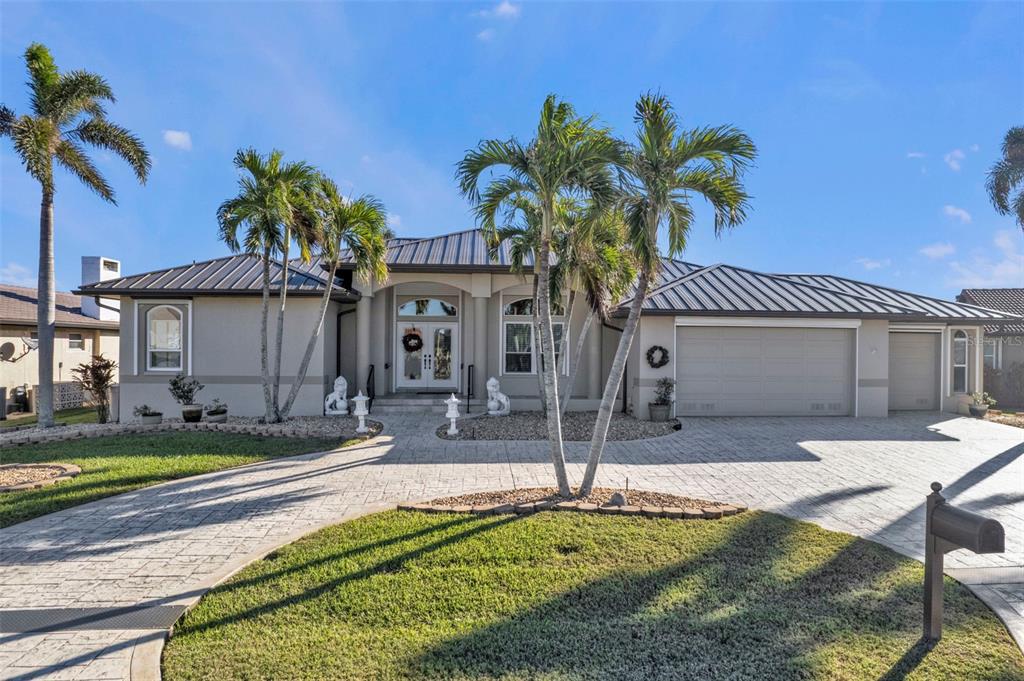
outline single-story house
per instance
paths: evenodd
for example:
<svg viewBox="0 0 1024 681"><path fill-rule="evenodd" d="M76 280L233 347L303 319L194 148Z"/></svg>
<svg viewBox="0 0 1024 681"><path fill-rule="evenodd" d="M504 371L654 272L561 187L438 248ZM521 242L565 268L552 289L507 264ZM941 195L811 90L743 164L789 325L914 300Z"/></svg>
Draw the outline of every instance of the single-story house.
<svg viewBox="0 0 1024 681"><path fill-rule="evenodd" d="M675 410L678 415L812 415L883 416L900 409L964 411L969 393L982 388L981 354L975 351L987 324L1018 319L1004 312L912 294L834 276L767 274L725 265L700 266L667 258L645 307L630 357L621 400L626 409L645 419L656 380L666 375L678 381ZM317 262L291 261L287 275L289 290L282 373L283 390L290 388L328 276L336 276L337 288L294 414L320 414L334 377L344 375L352 393L370 390L381 404L391 395L455 392L478 401L486 399L485 380L495 375L516 409L538 406L537 356L531 321L531 281L511 272L507 250L492 259L478 229L429 238L393 240L386 255L391 276L384 282L353 282L351 263L330 274ZM133 406L144 403L173 414L176 409L166 388L169 376L183 370L207 385L200 398L227 401L233 414L260 415L263 410L259 371L261 266L256 256L233 255L81 287L79 294L121 298L121 419L129 418ZM597 407L620 332L624 308L588 337L570 408L591 410ZM575 340L587 314L581 308L568 320L564 308L554 319L557 336L567 327ZM645 357L654 345L667 349L669 361L655 368ZM284 279L279 263L271 270L274 288Z"/></svg>
<svg viewBox="0 0 1024 681"><path fill-rule="evenodd" d="M59 385L72 383L71 370L99 354L115 360L119 360L119 315L115 307L117 302L103 301L99 305L93 297L82 297L73 293L57 291L56 296L56 329L53 368L54 381ZM28 386L30 390L38 383L38 360L37 289L0 283L0 387L6 388L9 401L15 388ZM119 262L107 258L83 257L83 276L85 281L94 281L101 278L97 269L105 267L107 272L119 272ZM77 390L62 391L58 387L56 408L63 408L67 400L81 398Z"/></svg>
<svg viewBox="0 0 1024 681"><path fill-rule="evenodd" d="M983 360L984 366L1004 376L1016 365L1024 366L1024 323L1008 323L997 325L986 326L983 350ZM956 299L960 302L1002 310L1024 318L1024 288L973 288L962 290ZM999 405L1019 407L1024 406L1024 397L1008 389L998 383L989 389L999 401Z"/></svg>

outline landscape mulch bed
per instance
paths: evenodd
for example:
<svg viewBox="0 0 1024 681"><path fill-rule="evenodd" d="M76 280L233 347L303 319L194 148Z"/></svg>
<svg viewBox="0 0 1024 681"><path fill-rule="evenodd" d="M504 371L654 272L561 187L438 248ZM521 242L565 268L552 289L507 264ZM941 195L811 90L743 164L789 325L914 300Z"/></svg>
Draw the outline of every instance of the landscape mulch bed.
<svg viewBox="0 0 1024 681"><path fill-rule="evenodd" d="M542 487L511 490L486 491L436 499L428 502L433 505L454 506L480 506L494 504L516 504L540 501L564 501L555 487ZM628 504L637 506L686 507L704 508L726 506L724 503L659 492L608 488L596 488L586 498L572 497L572 501L602 505L607 504L616 491L625 494Z"/></svg>
<svg viewBox="0 0 1024 681"><path fill-rule="evenodd" d="M987 420L1024 429L1024 413L1015 413L1007 412L993 413L990 411L986 418Z"/></svg>
<svg viewBox="0 0 1024 681"><path fill-rule="evenodd" d="M70 464L5 464L0 466L0 492L37 488L63 480L68 480L82 472L78 466Z"/></svg>
<svg viewBox="0 0 1024 681"><path fill-rule="evenodd" d="M438 428L437 435L443 439L462 440L546 440L548 436L545 414L538 411L515 412L507 416L488 416L484 415L459 419L457 425L460 432L453 436L447 434L448 424ZM627 441L668 435L680 428L679 422L674 419L664 422L643 421L623 414L615 414L611 420L608 436L608 441ZM564 441L589 441L592 436L597 412L575 412L569 411L562 418L562 430Z"/></svg>

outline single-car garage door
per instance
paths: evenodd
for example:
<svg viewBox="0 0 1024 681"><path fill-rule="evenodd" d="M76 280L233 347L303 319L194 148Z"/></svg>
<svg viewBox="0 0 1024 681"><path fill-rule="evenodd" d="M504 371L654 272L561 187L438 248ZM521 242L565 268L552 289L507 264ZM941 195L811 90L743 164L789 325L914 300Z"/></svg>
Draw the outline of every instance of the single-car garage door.
<svg viewBox="0 0 1024 681"><path fill-rule="evenodd" d="M678 415L849 415L853 413L854 333L853 329L813 328L707 327L678 327L676 346L677 410Z"/></svg>
<svg viewBox="0 0 1024 681"><path fill-rule="evenodd" d="M889 410L938 410L940 334L899 332L889 334Z"/></svg>

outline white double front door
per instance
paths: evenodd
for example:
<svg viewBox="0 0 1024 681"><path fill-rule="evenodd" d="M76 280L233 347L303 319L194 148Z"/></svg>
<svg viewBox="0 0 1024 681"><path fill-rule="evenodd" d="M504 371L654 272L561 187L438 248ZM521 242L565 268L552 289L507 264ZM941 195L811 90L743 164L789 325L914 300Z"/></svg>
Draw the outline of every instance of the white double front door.
<svg viewBox="0 0 1024 681"><path fill-rule="evenodd" d="M401 322L397 323L396 344L396 387L401 388L417 388L427 390L457 390L459 373L458 324L454 322Z"/></svg>

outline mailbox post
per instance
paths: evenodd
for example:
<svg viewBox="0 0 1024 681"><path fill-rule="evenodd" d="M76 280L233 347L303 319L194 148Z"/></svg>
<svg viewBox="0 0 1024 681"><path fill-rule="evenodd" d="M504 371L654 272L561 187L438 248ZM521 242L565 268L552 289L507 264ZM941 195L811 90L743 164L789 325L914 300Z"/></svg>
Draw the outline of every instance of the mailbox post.
<svg viewBox="0 0 1024 681"><path fill-rule="evenodd" d="M999 553L1005 551L1005 538L1003 526L997 521L949 505L940 493L943 485L934 481L931 485L932 493L927 496L926 513L925 573L924 594L924 636L926 640L936 641L941 638L943 613L943 583L944 555L951 551L963 548L978 554Z"/></svg>

